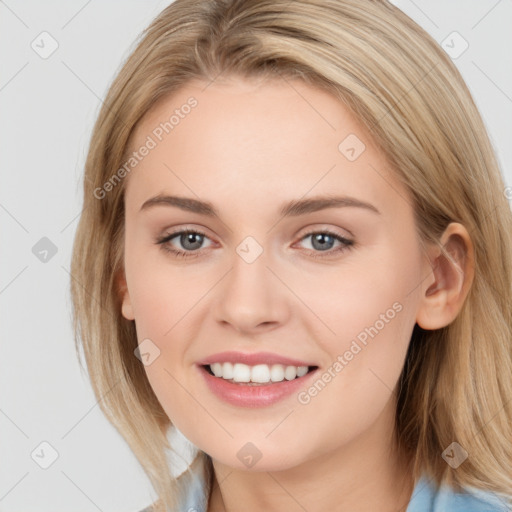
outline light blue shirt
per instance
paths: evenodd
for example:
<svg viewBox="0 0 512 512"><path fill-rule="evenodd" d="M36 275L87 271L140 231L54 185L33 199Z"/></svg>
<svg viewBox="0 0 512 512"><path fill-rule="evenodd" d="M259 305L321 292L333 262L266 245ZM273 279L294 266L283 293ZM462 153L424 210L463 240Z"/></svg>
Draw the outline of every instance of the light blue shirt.
<svg viewBox="0 0 512 512"><path fill-rule="evenodd" d="M465 493L457 493L447 486L437 488L426 476L422 476L417 482L415 486L408 506L406 512L511 512L511 509L507 505L505 500L492 493L474 489L467 489Z"/></svg>
<svg viewBox="0 0 512 512"><path fill-rule="evenodd" d="M416 483L406 512L512 512L512 509L507 506L505 500L492 493L469 488L465 493L457 493L447 486L443 486L439 489L424 475ZM187 473L190 480L187 484L185 494L178 507L177 512L207 512L210 485L203 465L199 465L196 471ZM140 512L152 512L151 506Z"/></svg>

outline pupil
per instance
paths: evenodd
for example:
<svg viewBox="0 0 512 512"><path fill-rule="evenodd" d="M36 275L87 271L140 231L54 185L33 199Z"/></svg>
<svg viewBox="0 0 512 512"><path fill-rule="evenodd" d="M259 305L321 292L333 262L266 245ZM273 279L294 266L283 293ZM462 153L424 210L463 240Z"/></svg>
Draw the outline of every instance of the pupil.
<svg viewBox="0 0 512 512"><path fill-rule="evenodd" d="M185 248L192 249L196 249L200 247L202 241L201 239L201 235L197 233L187 233L183 235L182 236L182 244ZM193 241L196 237L200 240L198 241ZM193 247L188 246L189 242ZM198 247L194 247L194 242L197 246Z"/></svg>
<svg viewBox="0 0 512 512"><path fill-rule="evenodd" d="M320 233L313 237L313 245L315 248L315 243L319 241L320 244L317 248L324 250L326 249L326 245L330 245L326 242L326 238L331 240L332 242L332 236L330 235Z"/></svg>

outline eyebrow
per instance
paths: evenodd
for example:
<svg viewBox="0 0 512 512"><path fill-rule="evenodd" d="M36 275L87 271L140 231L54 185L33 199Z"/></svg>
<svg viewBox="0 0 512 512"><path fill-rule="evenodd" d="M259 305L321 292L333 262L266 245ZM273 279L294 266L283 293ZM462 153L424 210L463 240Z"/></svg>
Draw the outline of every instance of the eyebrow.
<svg viewBox="0 0 512 512"><path fill-rule="evenodd" d="M299 200L293 200L282 205L279 212L282 217L293 217L315 212L330 208L349 207L355 207L362 208L377 214L381 213L374 205L349 196L337 196L325 195ZM195 213L209 217L215 217L219 218L219 214L216 208L209 202L186 197L165 195L160 194L145 201L141 207L140 211L144 211L157 206L167 206L176 207L186 211Z"/></svg>

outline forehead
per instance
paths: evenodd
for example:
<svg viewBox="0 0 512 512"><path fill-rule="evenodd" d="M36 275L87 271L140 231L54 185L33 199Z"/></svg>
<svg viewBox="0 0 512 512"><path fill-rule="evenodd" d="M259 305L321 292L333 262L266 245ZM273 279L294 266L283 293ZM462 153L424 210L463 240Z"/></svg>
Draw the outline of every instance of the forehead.
<svg viewBox="0 0 512 512"><path fill-rule="evenodd" d="M240 141L245 137L247 146L259 144L259 150L281 149L294 146L297 151L304 139L316 146L323 140L321 146L330 147L342 136L351 133L365 141L367 147L372 144L362 125L339 100L326 91L297 80L275 78L264 80L259 78L229 77L211 82L192 80L171 95L160 99L144 117L134 135L135 146L151 133L161 142L160 138L181 142L195 134L198 139L207 132L213 147L219 142ZM279 130L286 128L285 133Z"/></svg>
<svg viewBox="0 0 512 512"><path fill-rule="evenodd" d="M130 149L136 151L146 145L151 147L130 174L127 194L140 205L149 194L169 191L215 199L213 192L222 200L234 200L233 193L238 191L267 200L270 192L285 199L304 196L309 191L316 193L338 192L357 196L369 202L382 203L387 195L396 196L399 186L388 167L385 157L377 148L358 119L337 99L327 92L298 80L266 80L239 78L211 82L191 81L178 91L158 102L145 116L135 132Z"/></svg>

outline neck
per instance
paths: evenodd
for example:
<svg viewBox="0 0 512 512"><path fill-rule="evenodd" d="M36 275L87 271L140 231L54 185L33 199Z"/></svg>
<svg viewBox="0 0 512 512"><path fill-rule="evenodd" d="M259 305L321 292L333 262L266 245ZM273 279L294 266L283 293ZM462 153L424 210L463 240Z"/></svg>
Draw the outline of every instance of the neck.
<svg viewBox="0 0 512 512"><path fill-rule="evenodd" d="M213 459L214 476L208 512L234 512L242 509L246 512L266 511L275 512L283 510L317 512L328 510L335 512L372 512L376 510L383 512L404 512L409 502L414 485L407 457L398 451L392 428L385 429L376 424L348 445L324 453L297 466L282 471L245 471L231 468ZM379 421L392 418L393 408L384 412Z"/></svg>

